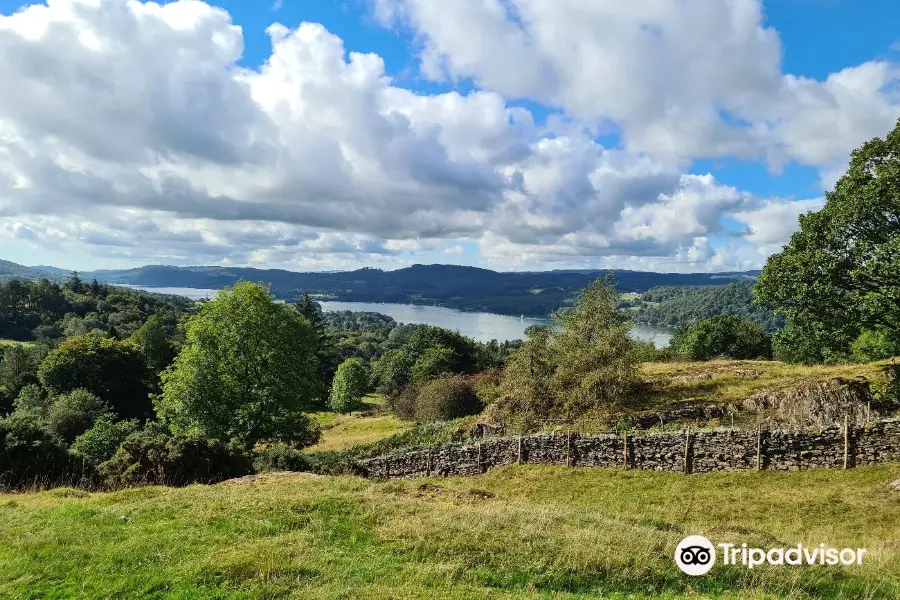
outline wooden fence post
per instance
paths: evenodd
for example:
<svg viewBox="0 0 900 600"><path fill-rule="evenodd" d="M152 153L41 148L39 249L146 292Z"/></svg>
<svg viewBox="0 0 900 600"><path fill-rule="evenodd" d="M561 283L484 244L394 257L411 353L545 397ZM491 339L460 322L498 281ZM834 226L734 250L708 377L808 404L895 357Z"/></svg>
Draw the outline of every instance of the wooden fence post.
<svg viewBox="0 0 900 600"><path fill-rule="evenodd" d="M690 459L689 454L690 432L690 428L688 425L685 430L685 438L684 471L685 474L690 474Z"/></svg>
<svg viewBox="0 0 900 600"><path fill-rule="evenodd" d="M844 426L844 446L843 463L843 467L845 470L848 468L849 450L849 415L845 413Z"/></svg>
<svg viewBox="0 0 900 600"><path fill-rule="evenodd" d="M571 442L572 434L570 429L567 433L566 459L566 465L567 467L571 466Z"/></svg>
<svg viewBox="0 0 900 600"><path fill-rule="evenodd" d="M757 449L757 471L761 470L762 466L761 451L761 447L762 429L761 424L758 424Z"/></svg>
<svg viewBox="0 0 900 600"><path fill-rule="evenodd" d="M521 464L522 462L522 453L523 443L521 433L518 437L518 453L517 464Z"/></svg>
<svg viewBox="0 0 900 600"><path fill-rule="evenodd" d="M430 476L432 472L432 455L433 449L430 445L427 450L427 471L426 475Z"/></svg>
<svg viewBox="0 0 900 600"><path fill-rule="evenodd" d="M627 429L623 434L623 464L624 462L623 468L627 470L628 468L628 442Z"/></svg>
<svg viewBox="0 0 900 600"><path fill-rule="evenodd" d="M482 443L479 441L477 444L477 469L479 473L483 472L482 469Z"/></svg>

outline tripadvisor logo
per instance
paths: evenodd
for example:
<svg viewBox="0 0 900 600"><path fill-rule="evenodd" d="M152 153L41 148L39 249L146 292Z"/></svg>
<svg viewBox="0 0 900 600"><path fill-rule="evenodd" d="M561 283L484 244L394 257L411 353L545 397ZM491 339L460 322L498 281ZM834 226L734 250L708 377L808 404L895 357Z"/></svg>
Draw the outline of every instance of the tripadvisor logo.
<svg viewBox="0 0 900 600"><path fill-rule="evenodd" d="M765 549L750 547L745 543L740 545L725 543L716 545L720 550L723 565L742 565L750 569L765 564L783 566L816 565L839 566L860 565L867 550L862 548L852 548L836 549L820 544L816 547L807 547L800 544L794 547ZM716 562L717 556L716 548L708 538L698 535L685 537L676 547L674 558L677 565L684 573L694 576L703 575L709 572Z"/></svg>

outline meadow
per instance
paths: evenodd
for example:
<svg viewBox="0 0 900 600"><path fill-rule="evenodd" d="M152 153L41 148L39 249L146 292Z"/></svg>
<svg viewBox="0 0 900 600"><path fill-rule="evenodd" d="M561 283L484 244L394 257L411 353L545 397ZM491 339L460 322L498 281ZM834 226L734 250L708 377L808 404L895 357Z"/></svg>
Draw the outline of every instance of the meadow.
<svg viewBox="0 0 900 600"><path fill-rule="evenodd" d="M900 594L900 495L888 486L900 476L900 465L838 471L723 473L692 476L647 472L527 466L499 468L479 477L378 482L348 477L326 477L301 474L255 476L211 486L195 485L184 488L149 487L99 493L64 488L36 493L0 495L0 596L12 598L124 597L171 598L563 598L897 598ZM679 572L671 558L677 543L688 534L703 534L715 541L772 547L825 544L869 549L863 565L850 567L739 567L716 565L709 575L693 578Z"/></svg>

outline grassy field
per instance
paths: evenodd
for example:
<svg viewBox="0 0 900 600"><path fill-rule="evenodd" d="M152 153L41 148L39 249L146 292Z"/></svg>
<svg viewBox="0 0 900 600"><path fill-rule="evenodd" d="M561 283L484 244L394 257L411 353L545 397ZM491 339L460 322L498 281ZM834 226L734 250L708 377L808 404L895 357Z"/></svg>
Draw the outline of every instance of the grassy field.
<svg viewBox="0 0 900 600"><path fill-rule="evenodd" d="M887 362L863 364L821 365L808 366L796 365L773 361L752 361L715 360L706 362L682 362L644 363L641 370L643 377L654 382L653 389L648 399L648 407L662 406L675 401L701 401L729 403L743 400L758 390L775 389L793 386L806 379L824 380L838 377L848 379L863 377L872 381L886 376L885 370Z"/></svg>
<svg viewBox="0 0 900 600"><path fill-rule="evenodd" d="M900 465L845 471L734 473L689 476L648 472L530 467L502 467L480 477L382 482L306 475L270 476L251 481L174 489L157 487L91 494L68 489L21 495L0 495L0 598L461 598L895 598L900 597L900 494L889 490L888 482L900 477ZM736 567L717 565L708 576L692 578L680 573L672 559L675 545L688 534L704 534L715 542L744 542L766 548L805 544L868 548L864 564L851 567Z"/></svg>
<svg viewBox="0 0 900 600"><path fill-rule="evenodd" d="M347 416L325 411L311 414L322 429L322 437L320 442L305 450L311 453L344 449L354 446L371 443L410 430L414 424L402 421L393 415L382 411L384 399L375 393L365 397L363 409Z"/></svg>
<svg viewBox="0 0 900 600"><path fill-rule="evenodd" d="M29 347L34 345L34 342L26 341L19 341L8 339L0 339L0 346L6 346L21 345L25 347Z"/></svg>

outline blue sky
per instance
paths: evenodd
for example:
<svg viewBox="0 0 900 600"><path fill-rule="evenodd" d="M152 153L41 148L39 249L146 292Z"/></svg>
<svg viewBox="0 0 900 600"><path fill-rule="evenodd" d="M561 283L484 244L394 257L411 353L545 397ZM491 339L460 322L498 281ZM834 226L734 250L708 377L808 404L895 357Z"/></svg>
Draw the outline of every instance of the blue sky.
<svg viewBox="0 0 900 600"><path fill-rule="evenodd" d="M0 0L0 15L10 15L0 33L11 40L0 73L0 84L23 91L0 103L0 126L15 134L0 140L0 254L26 264L50 263L84 269L158 263L244 264L292 269L395 268L416 262L453 262L505 269L604 267L689 271L756 268L789 237L801 212L817 209L855 145L888 131L899 115L900 3L890 1L798 0L682 3L651 10L604 1L578 14L551 0L462 0L452 4L407 0L283 0L276 4L229 1L126 7L111 0L61 0L45 11L32 4ZM377 62L351 60L350 52L377 55L384 63L382 80ZM286 28L275 36L275 68L264 68L273 55L272 23ZM114 122L129 135L109 133Z"/></svg>

